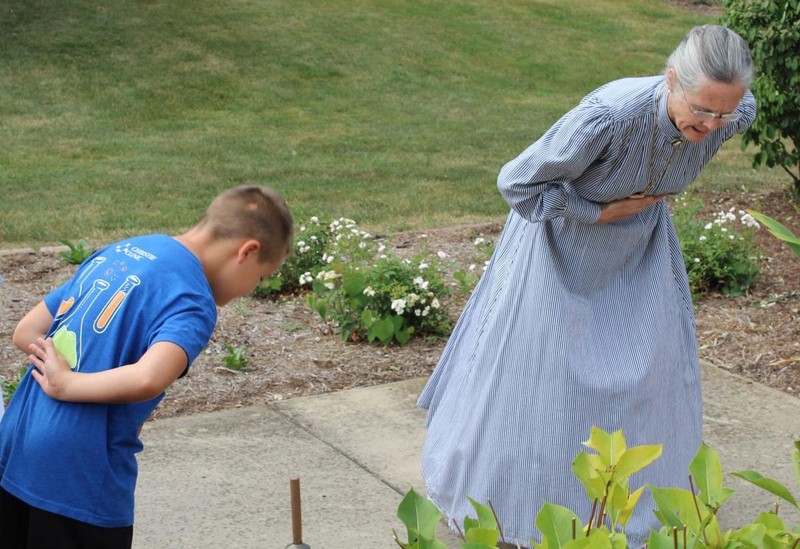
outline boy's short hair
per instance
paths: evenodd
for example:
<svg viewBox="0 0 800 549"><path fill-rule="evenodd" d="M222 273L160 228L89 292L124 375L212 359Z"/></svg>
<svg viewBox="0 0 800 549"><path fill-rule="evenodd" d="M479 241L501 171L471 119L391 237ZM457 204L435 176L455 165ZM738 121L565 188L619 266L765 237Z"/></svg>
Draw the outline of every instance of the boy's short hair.
<svg viewBox="0 0 800 549"><path fill-rule="evenodd" d="M220 239L253 238L261 244L259 255L259 262L283 260L291 252L293 233L293 220L285 200L279 193L269 187L252 185L243 185L226 190L217 196L211 203L198 223L210 229L214 237Z"/></svg>

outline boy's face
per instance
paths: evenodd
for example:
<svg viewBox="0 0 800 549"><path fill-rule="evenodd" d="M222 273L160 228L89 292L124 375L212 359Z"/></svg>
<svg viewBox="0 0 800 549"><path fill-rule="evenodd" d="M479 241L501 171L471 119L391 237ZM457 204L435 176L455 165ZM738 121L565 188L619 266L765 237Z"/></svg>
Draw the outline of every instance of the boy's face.
<svg viewBox="0 0 800 549"><path fill-rule="evenodd" d="M215 302L220 306L225 305L233 299L239 297L243 297L251 294L262 279L272 276L281 266L284 259L274 261L260 262L258 256L258 251L256 250L243 257L238 258L224 272L214 290Z"/></svg>

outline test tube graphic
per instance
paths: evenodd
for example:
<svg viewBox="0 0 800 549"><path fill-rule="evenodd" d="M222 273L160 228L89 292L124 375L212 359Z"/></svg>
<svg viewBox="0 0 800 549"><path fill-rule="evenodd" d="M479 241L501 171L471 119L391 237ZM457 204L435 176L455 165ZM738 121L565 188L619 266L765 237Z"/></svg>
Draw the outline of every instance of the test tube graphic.
<svg viewBox="0 0 800 549"><path fill-rule="evenodd" d="M86 267L86 268L78 280L79 288L79 297L83 292L83 285L86 280L91 273L101 264L105 262L107 258L102 256L100 256L93 259L89 266Z"/></svg>
<svg viewBox="0 0 800 549"><path fill-rule="evenodd" d="M96 333L103 333L111 322L119 310L122 304L132 290L141 283L140 279L134 275L129 275L108 301L101 312L96 318L93 328Z"/></svg>

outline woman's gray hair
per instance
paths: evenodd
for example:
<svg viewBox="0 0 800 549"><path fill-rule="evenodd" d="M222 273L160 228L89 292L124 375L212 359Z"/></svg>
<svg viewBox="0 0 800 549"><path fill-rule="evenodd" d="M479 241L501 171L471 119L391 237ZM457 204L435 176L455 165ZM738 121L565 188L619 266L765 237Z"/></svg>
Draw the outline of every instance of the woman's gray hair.
<svg viewBox="0 0 800 549"><path fill-rule="evenodd" d="M706 81L711 80L729 84L738 83L748 90L753 79L753 65L750 51L744 40L735 32L725 27L714 25L702 25L690 30L667 60L666 69L674 68L680 86L689 91L697 91Z"/></svg>

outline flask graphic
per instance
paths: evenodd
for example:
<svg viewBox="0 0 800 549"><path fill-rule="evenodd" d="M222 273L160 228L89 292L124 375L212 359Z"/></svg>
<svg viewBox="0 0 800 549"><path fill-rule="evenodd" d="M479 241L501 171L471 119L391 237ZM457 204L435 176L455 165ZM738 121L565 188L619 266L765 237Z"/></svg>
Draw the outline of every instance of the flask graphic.
<svg viewBox="0 0 800 549"><path fill-rule="evenodd" d="M93 328L96 333L103 333L116 315L125 300L132 290L141 283L140 279L134 275L129 275L116 291L112 297L108 301L101 312L96 318Z"/></svg>
<svg viewBox="0 0 800 549"><path fill-rule="evenodd" d="M101 256L94 258L81 275L77 282L78 284L78 293L79 299L83 292L83 284L88 277L98 266L106 261L106 258ZM65 313L67 313L75 303L75 296L61 302L58 309L54 320L57 321L61 319Z"/></svg>
<svg viewBox="0 0 800 549"><path fill-rule="evenodd" d="M52 336L53 342L57 350L67 361L72 369L76 371L80 371L80 360L84 323L88 311L101 293L109 287L109 283L101 279L95 279L86 296L81 296L78 303L68 316L62 320L59 327Z"/></svg>

